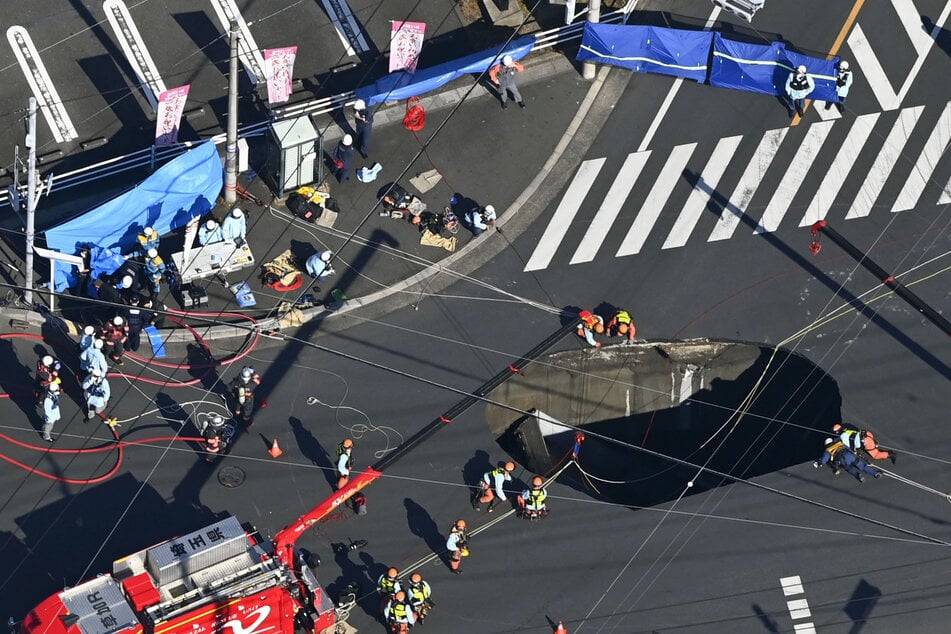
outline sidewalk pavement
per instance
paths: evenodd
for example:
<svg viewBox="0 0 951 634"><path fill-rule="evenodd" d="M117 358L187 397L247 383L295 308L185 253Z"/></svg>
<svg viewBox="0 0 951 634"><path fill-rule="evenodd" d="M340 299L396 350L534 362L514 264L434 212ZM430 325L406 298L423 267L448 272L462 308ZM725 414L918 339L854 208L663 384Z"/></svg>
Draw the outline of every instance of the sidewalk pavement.
<svg viewBox="0 0 951 634"><path fill-rule="evenodd" d="M472 88L472 78L459 80L440 93L420 100L426 112L426 127L416 134L402 127L405 101L377 106L368 161L356 156L356 168L378 162L384 167L374 183L362 183L354 177L342 185L329 175L330 192L342 209L332 229L296 219L253 173L242 175L238 183L268 205L262 207L240 199L237 206L246 212L248 220L247 242L255 256L255 266L226 275L228 285L247 280L258 302L254 308L239 309L229 288L216 277L195 282L205 287L210 301L194 310L206 313L241 312L260 320L257 327L268 333L298 324L278 320L289 315L277 306L309 293L319 302L330 302L334 289L344 294L348 301L292 313L296 322L346 313L394 294L404 293L404 305L417 296L405 291L439 270L438 264L451 254L440 248L420 245L420 232L409 222L379 216L378 196L394 180L422 199L432 211L441 211L455 191L481 204L493 204L499 215L499 227L510 221L535 191L587 115L609 71L604 68L593 85L581 79L579 70L559 53L546 52L528 59L518 83L527 107L522 110L510 100L508 109L502 110L497 95L482 85ZM336 275L318 283L305 273L302 288L281 294L262 284L260 266L288 249L299 257L325 249L334 250ZM352 108L316 119L315 126L325 134L325 151L331 151L352 121ZM459 227L454 262L501 238L490 230L475 240L467 229ZM249 324L224 325L219 319L212 328L207 318L193 321L205 339L246 336ZM409 184L413 175L435 169L442 177L429 191L420 192ZM183 329L162 332L167 343L190 342L193 336ZM172 309L181 308L163 284L162 302ZM230 210L220 202L212 214L220 221ZM69 323L69 330L81 330L81 324Z"/></svg>

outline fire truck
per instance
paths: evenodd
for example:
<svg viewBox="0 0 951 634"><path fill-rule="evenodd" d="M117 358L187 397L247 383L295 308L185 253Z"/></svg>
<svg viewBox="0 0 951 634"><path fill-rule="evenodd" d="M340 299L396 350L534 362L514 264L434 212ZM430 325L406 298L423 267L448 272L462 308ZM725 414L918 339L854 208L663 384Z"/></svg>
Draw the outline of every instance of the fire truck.
<svg viewBox="0 0 951 634"><path fill-rule="evenodd" d="M356 634L356 630L345 622L349 610L334 605L319 584L315 572L295 543L306 530L333 512L382 475L384 469L400 459L472 405L574 329L573 321L431 422L374 465L350 478L348 484L276 534L272 542L263 539L257 531L244 528L232 515L186 535L170 539L115 561L110 574L103 574L51 596L27 614L20 627L19 634L220 634L291 634L298 630L311 634Z"/></svg>

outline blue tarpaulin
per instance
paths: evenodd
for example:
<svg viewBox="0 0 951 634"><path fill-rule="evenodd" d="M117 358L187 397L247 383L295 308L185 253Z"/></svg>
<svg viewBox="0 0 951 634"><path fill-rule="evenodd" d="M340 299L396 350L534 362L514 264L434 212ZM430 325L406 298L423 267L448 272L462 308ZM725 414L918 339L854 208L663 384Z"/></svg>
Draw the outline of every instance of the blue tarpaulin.
<svg viewBox="0 0 951 634"><path fill-rule="evenodd" d="M836 68L838 57L830 60L808 56L786 50L782 43L775 42L769 45L747 44L725 39L717 33L714 39L713 59L709 80L710 85L775 95L784 96L786 79L797 66L804 65L815 83L815 89L808 98L823 101L838 101L835 90Z"/></svg>
<svg viewBox="0 0 951 634"><path fill-rule="evenodd" d="M167 233L210 211L222 188L223 182L223 168L215 144L211 141L207 141L158 169L154 174L131 190L90 211L75 219L46 231L47 247L63 253L76 254L81 245L89 244L121 252L129 252L135 244L137 232L150 225L161 234ZM59 292L68 287L73 276L59 266L56 273L55 288ZM101 271L112 272L93 267L94 275Z"/></svg>
<svg viewBox="0 0 951 634"><path fill-rule="evenodd" d="M578 61L590 61L628 68L635 72L667 74L703 82L707 75L707 66L714 34L708 31L694 31L646 26L585 23L582 43L577 57Z"/></svg>
<svg viewBox="0 0 951 634"><path fill-rule="evenodd" d="M427 93L465 74L481 73L495 63L499 62L504 54L511 55L513 59L519 60L529 53L535 45L535 36L529 35L517 39L504 46L497 47L466 56L425 69L419 69L414 73L402 71L391 73L371 85L359 88L355 92L357 96L362 99L370 106L386 101L401 100Z"/></svg>

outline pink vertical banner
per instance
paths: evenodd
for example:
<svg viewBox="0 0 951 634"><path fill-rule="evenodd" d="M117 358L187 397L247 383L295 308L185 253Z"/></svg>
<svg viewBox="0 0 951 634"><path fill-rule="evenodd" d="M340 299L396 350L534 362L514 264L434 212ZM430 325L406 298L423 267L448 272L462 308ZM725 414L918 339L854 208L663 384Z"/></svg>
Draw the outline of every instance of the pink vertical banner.
<svg viewBox="0 0 951 634"><path fill-rule="evenodd" d="M283 103L289 101L292 91L292 82L293 68L296 57L297 46L272 49L266 49L264 53L265 65L265 71L267 79L268 99L269 104Z"/></svg>
<svg viewBox="0 0 951 634"><path fill-rule="evenodd" d="M155 142L157 146L177 144L180 123L187 99L190 85L180 87L166 90L160 94L157 113Z"/></svg>
<svg viewBox="0 0 951 634"><path fill-rule="evenodd" d="M411 73L415 72L417 63L423 44L426 24L421 22L392 21L391 39L389 65L389 72L404 70Z"/></svg>

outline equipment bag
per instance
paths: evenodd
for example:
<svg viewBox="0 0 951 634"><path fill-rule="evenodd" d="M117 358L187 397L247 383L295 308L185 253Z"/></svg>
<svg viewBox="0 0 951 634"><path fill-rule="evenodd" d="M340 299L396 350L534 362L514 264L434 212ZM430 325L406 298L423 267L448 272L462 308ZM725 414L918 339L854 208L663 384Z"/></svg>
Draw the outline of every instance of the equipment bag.
<svg viewBox="0 0 951 634"><path fill-rule="evenodd" d="M403 124L405 128L411 131L419 131L423 129L425 125L425 112L420 103L420 97L414 96L407 101L406 113L404 117Z"/></svg>

